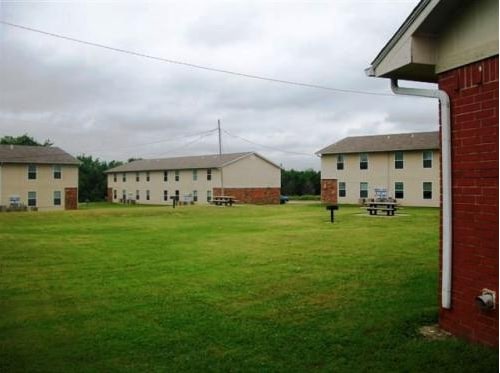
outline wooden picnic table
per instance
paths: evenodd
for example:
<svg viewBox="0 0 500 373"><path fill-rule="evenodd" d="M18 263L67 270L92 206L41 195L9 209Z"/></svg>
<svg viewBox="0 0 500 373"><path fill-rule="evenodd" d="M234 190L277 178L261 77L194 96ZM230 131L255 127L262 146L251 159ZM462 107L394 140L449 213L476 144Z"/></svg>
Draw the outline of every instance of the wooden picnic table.
<svg viewBox="0 0 500 373"><path fill-rule="evenodd" d="M216 205L220 205L231 206L236 202L236 200L234 196L214 196L212 200L212 203Z"/></svg>
<svg viewBox="0 0 500 373"><path fill-rule="evenodd" d="M399 204L395 201L369 201L365 202L365 207L367 211L368 211L370 215L377 215L378 211L385 212L386 212L387 216L394 216L395 212L398 208Z"/></svg>

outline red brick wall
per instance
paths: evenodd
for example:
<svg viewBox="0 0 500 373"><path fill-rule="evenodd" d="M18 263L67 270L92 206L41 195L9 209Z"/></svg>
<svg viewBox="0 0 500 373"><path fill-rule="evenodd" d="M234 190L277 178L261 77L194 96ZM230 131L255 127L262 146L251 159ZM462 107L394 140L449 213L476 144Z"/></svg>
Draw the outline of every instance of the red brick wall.
<svg viewBox="0 0 500 373"><path fill-rule="evenodd" d="M443 73L439 77L439 88L444 90L450 95L452 122L452 183L453 193L452 306L450 310L440 309L440 323L443 328L459 336L481 343L498 346L498 256L499 252L498 239L498 146L498 56ZM483 287L496 291L496 311L481 311L475 304L475 297L479 295Z"/></svg>
<svg viewBox="0 0 500 373"><path fill-rule="evenodd" d="M266 204L279 204L280 200L280 195L281 191L280 188L224 188L224 195L228 195L233 196L237 199L239 203ZM216 196L221 195L221 188L213 188L213 195Z"/></svg>
<svg viewBox="0 0 500 373"><path fill-rule="evenodd" d="M78 207L78 192L77 188L65 188L65 208L66 210L70 210L77 209Z"/></svg>
<svg viewBox="0 0 500 373"><path fill-rule="evenodd" d="M328 203L337 204L338 200L337 195L338 197L337 188L337 180L335 179L322 179L321 182L321 201L324 203Z"/></svg>

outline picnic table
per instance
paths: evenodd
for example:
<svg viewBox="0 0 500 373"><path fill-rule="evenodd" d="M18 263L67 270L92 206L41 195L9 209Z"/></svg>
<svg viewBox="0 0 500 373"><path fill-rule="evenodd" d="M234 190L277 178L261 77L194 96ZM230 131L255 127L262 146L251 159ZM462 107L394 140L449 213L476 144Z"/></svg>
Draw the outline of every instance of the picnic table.
<svg viewBox="0 0 500 373"><path fill-rule="evenodd" d="M365 207L367 211L368 211L370 215L377 215L378 212L384 212L389 216L394 216L395 212L398 208L399 204L395 201L379 201L373 200L375 201L369 201L365 202Z"/></svg>
<svg viewBox="0 0 500 373"><path fill-rule="evenodd" d="M212 203L216 205L221 206L219 205L231 206L237 201L234 196L214 196L212 200Z"/></svg>

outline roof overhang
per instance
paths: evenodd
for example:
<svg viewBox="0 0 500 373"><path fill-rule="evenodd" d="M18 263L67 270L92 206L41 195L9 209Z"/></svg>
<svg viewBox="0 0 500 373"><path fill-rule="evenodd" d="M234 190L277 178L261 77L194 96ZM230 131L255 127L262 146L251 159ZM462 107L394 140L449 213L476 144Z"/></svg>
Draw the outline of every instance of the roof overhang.
<svg viewBox="0 0 500 373"><path fill-rule="evenodd" d="M437 74L447 70L461 66L498 53L498 6L495 0L471 1L451 0L422 0L418 4L393 36L365 71L368 76L427 82L437 82Z"/></svg>

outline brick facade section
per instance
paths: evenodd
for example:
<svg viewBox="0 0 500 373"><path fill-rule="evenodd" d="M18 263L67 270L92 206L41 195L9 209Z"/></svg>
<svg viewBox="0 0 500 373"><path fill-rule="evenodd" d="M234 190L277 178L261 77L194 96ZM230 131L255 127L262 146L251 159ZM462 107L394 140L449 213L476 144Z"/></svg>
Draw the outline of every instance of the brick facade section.
<svg viewBox="0 0 500 373"><path fill-rule="evenodd" d="M439 88L447 92L451 100L453 219L452 278L452 308L448 310L440 309L440 325L445 329L460 337L487 345L498 346L498 265L499 255L498 236L499 232L498 207L498 122L498 55L439 75ZM479 295L484 287L496 291L496 309L491 311L482 311L475 305L475 297Z"/></svg>
<svg viewBox="0 0 500 373"><path fill-rule="evenodd" d="M337 179L322 179L321 182L321 201L324 203L338 204L338 186Z"/></svg>
<svg viewBox="0 0 500 373"><path fill-rule="evenodd" d="M65 201L65 209L68 210L74 210L78 208L78 189L76 188L65 188L65 197L64 195Z"/></svg>
<svg viewBox="0 0 500 373"><path fill-rule="evenodd" d="M113 188L107 188L107 201L109 202L113 202Z"/></svg>
<svg viewBox="0 0 500 373"><path fill-rule="evenodd" d="M224 195L234 196L239 203L262 204L279 204L280 200L281 188L268 188L224 188ZM221 195L221 188L213 188L213 195L216 196Z"/></svg>

